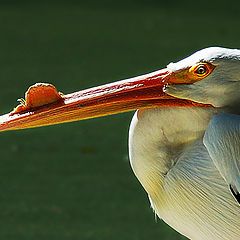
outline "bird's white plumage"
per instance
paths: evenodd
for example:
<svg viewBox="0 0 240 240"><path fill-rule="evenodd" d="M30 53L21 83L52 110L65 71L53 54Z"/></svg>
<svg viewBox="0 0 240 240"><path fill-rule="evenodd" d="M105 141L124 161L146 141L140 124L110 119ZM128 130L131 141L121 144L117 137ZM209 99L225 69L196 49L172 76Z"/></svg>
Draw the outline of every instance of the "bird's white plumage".
<svg viewBox="0 0 240 240"><path fill-rule="evenodd" d="M228 184L224 180L212 161L202 140L209 121L215 113L214 111L209 112L204 109L165 108L161 109L149 110L142 113L138 120L136 113L133 119L130 130L130 154L131 164L136 175L149 195L154 210L160 218L181 233L191 239L198 240L206 239L213 240L225 240L230 239L235 240L239 239L240 229L240 208L238 203L230 192Z"/></svg>
<svg viewBox="0 0 240 240"><path fill-rule="evenodd" d="M214 163L224 179L225 179L226 183L232 186L235 191L240 192L240 116L231 114L222 113L217 115L211 120L208 128L206 131L204 138L204 143Z"/></svg>
<svg viewBox="0 0 240 240"><path fill-rule="evenodd" d="M182 107L160 108L145 110L139 114L135 113L129 130L129 145L131 165L135 174L149 195L152 207L159 217L182 234L193 240L238 240L240 236L240 206L228 187L231 182L238 191L239 175L240 141L239 136L240 117L233 117L234 127L231 123L228 127L228 121L219 120L220 112L230 112L234 114L239 114L238 108L240 101L240 51L220 48L207 48L177 63L168 65L174 72L202 61L211 61L217 68L206 78L193 84L174 86L168 86L167 93L174 96L201 102L213 104L215 108L190 108ZM220 142L224 142L226 146L222 147ZM230 135L225 141L226 133ZM233 153L227 151L232 148Z"/></svg>

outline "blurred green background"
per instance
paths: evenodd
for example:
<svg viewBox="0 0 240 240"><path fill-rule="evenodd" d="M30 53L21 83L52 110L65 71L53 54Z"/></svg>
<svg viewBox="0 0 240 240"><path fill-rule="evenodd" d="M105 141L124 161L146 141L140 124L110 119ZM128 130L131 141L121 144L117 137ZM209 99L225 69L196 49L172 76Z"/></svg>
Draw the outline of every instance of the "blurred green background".
<svg viewBox="0 0 240 240"><path fill-rule="evenodd" d="M164 67L171 61L176 61L203 47L212 46L239 47L240 28L239 11L240 2L230 1L201 2L167 1L96 1L0 1L0 110L2 114L11 111L17 104L16 100L23 96L28 87L37 82L48 82L53 84L64 93L68 93L93 86L149 72ZM160 220L156 221L149 204L147 196L133 174L128 161L128 127L133 113L124 114L36 129L12 132L1 133L0 186L0 239L14 240L43 239L60 240L64 239L99 240L114 240L185 239Z"/></svg>

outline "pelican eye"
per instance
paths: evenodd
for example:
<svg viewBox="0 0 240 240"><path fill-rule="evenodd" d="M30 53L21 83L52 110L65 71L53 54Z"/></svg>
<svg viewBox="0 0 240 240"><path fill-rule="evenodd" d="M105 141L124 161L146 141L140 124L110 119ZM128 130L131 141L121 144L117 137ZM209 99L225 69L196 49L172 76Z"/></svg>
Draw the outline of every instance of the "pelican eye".
<svg viewBox="0 0 240 240"><path fill-rule="evenodd" d="M199 63L190 67L189 72L189 77L195 81L199 80L207 76L214 70L215 67L216 66L211 63L207 62L202 62L204 63Z"/></svg>
<svg viewBox="0 0 240 240"><path fill-rule="evenodd" d="M201 65L196 69L195 73L199 75L203 75L206 74L207 70L208 71L206 67L202 65Z"/></svg>

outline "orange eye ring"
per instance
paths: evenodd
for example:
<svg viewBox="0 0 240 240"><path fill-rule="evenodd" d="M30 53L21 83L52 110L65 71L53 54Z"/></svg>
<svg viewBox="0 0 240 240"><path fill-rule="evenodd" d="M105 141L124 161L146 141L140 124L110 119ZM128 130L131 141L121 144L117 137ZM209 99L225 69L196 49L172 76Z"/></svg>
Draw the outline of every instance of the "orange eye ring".
<svg viewBox="0 0 240 240"><path fill-rule="evenodd" d="M193 74L196 77L200 78L200 79L205 77L207 76L214 70L215 66L213 64L209 63L200 63L198 64L193 66L189 69L189 73Z"/></svg>

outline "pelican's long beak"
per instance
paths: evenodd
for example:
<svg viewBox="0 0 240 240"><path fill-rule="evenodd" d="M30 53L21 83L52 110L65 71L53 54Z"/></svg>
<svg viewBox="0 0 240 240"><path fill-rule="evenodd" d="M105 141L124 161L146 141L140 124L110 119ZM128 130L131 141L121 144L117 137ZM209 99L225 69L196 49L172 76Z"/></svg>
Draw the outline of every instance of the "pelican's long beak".
<svg viewBox="0 0 240 240"><path fill-rule="evenodd" d="M164 90L167 84L179 83L175 75L167 69L161 70L137 77L112 83L65 95L58 93L52 85L48 84L36 84L28 89L25 100L21 100L21 104L11 112L0 117L0 131L12 130L36 127L74 121L91 118L144 108L150 108L164 106L202 106L202 104L196 103L186 100L177 99L166 94Z"/></svg>

